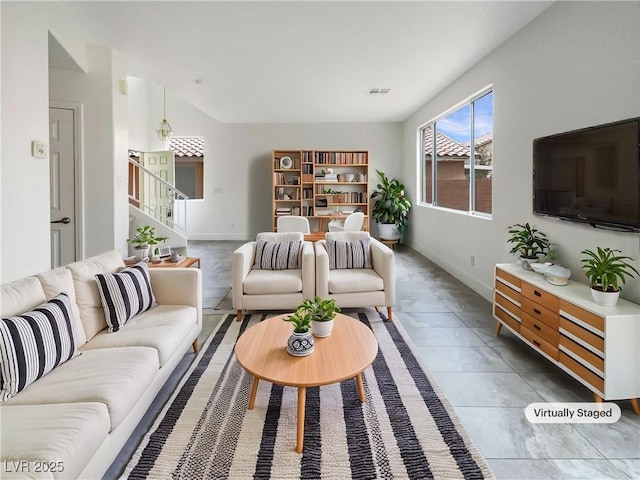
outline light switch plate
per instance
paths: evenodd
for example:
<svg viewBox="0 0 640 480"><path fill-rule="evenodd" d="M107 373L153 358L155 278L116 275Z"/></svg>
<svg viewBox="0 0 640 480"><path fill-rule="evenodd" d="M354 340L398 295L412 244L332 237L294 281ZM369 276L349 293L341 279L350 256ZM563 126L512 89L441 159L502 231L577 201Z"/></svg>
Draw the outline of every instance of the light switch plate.
<svg viewBox="0 0 640 480"><path fill-rule="evenodd" d="M31 144L31 153L33 157L40 158L48 158L48 147L46 143L41 141L33 140Z"/></svg>

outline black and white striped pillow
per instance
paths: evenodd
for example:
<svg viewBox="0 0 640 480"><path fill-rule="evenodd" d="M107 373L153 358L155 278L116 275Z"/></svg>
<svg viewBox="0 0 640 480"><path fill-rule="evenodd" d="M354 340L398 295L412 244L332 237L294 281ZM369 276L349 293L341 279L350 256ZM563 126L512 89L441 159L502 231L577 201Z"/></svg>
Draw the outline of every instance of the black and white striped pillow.
<svg viewBox="0 0 640 480"><path fill-rule="evenodd" d="M57 366L69 360L78 354L74 331L75 323L71 302L67 293L63 292L28 313L0 320L0 402L6 401L35 381L50 372Z"/></svg>
<svg viewBox="0 0 640 480"><path fill-rule="evenodd" d="M327 243L329 259L329 269L355 269L372 268L370 257L370 238L366 237L356 241L338 241L328 238Z"/></svg>
<svg viewBox="0 0 640 480"><path fill-rule="evenodd" d="M95 275L104 310L109 333L117 332L127 321L136 315L156 306L156 301L151 286L148 265L144 262L140 262L115 274L107 273Z"/></svg>
<svg viewBox="0 0 640 480"><path fill-rule="evenodd" d="M256 246L256 259L253 269L273 270L296 269L300 269L302 249L303 241L275 242L271 242L262 240L258 240Z"/></svg>

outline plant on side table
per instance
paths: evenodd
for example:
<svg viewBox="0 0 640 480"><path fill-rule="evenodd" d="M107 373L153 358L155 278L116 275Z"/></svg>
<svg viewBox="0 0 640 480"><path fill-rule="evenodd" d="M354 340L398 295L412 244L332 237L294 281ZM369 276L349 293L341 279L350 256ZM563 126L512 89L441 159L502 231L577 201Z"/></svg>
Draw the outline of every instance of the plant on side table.
<svg viewBox="0 0 640 480"><path fill-rule="evenodd" d="M165 241L169 237L155 237L155 228L146 225L144 226L140 226L136 228L136 235L126 240L134 245L134 251L135 257L141 260L145 259L150 253L155 255L156 251L149 252L149 248L154 249L157 244Z"/></svg>
<svg viewBox="0 0 640 480"><path fill-rule="evenodd" d="M295 313L287 317L283 318L283 320L291 323L294 325L294 333L288 338L287 345L287 352L294 356L305 356L311 354L314 349L314 339L310 332L310 327L312 319L311 315L309 313L297 310Z"/></svg>
<svg viewBox="0 0 640 480"><path fill-rule="evenodd" d="M307 299L300 304L297 309L297 313L305 313L311 315L311 323L313 335L317 337L325 337L330 336L333 327L335 315L341 312L334 299L324 299L317 296L313 299Z"/></svg>
<svg viewBox="0 0 640 480"><path fill-rule="evenodd" d="M625 260L629 260L633 261L633 258L616 254L623 253L617 249L597 247L596 252L586 249L580 252L586 256L581 259L585 274L589 280L593 299L598 304L602 306L614 306L617 302L621 288L618 284L625 284L627 277L632 278L640 273L635 267Z"/></svg>
<svg viewBox="0 0 640 480"><path fill-rule="evenodd" d="M521 259L522 265L525 270L531 270L530 264L537 262L540 256L544 256L549 250L551 244L544 233L531 226L527 223L523 224L517 224L510 226L508 232L511 236L506 242L514 244L509 253L518 254Z"/></svg>
<svg viewBox="0 0 640 480"><path fill-rule="evenodd" d="M378 231L381 238L387 240L399 240L402 234L408 227L408 222L407 217L412 205L411 201L406 197L404 192L405 186L397 179L389 180L383 172L376 170L380 182L377 186L377 190L373 191L371 195L372 200L377 199L372 210L372 218L378 223Z"/></svg>

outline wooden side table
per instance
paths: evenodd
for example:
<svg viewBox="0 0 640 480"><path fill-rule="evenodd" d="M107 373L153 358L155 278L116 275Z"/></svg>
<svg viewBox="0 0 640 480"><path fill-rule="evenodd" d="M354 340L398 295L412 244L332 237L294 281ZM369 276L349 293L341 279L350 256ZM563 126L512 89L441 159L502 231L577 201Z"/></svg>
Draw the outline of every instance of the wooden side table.
<svg viewBox="0 0 640 480"><path fill-rule="evenodd" d="M397 240L386 240L380 239L381 243L385 244L393 250L395 250L395 246L400 242Z"/></svg>
<svg viewBox="0 0 640 480"><path fill-rule="evenodd" d="M200 268L200 261L201 261L199 257L183 257L177 262L171 262L169 258L162 259L160 262L154 262L148 261L147 264L149 268L186 268L194 265L198 268ZM125 265L130 266L135 264L139 262L138 258L131 260L125 260Z"/></svg>

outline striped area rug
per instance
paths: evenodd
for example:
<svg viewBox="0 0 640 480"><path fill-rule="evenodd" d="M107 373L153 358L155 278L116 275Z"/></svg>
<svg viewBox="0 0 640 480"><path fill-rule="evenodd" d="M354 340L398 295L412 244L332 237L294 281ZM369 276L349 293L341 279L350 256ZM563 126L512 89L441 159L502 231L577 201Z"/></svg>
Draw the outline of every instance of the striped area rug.
<svg viewBox="0 0 640 480"><path fill-rule="evenodd" d="M253 411L247 410L252 378L236 361L233 352L235 342L245 329L269 316L265 315L246 315L243 322L236 322L233 315L227 316L208 339L173 395L131 459L122 478L235 479L394 479L471 479L494 478L488 465L471 442L445 397L441 394L416 355L399 321L385 321L372 308L351 315L370 326L378 339L379 351L374 363L363 374L367 403L360 403L355 381L307 389L304 453L295 453L297 389L260 382Z"/></svg>

